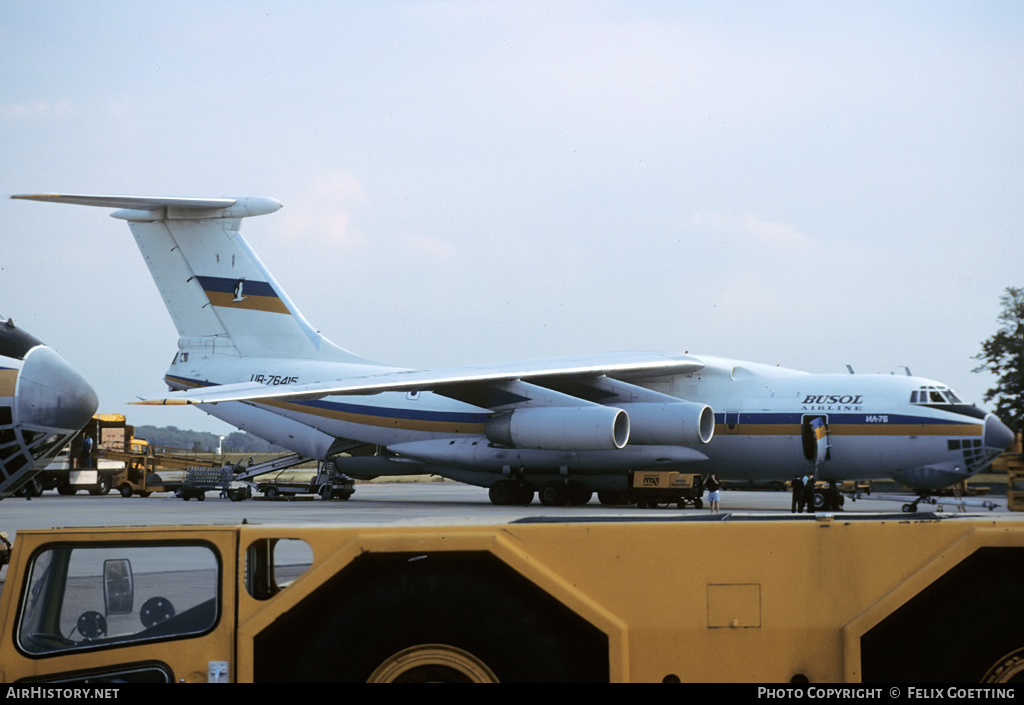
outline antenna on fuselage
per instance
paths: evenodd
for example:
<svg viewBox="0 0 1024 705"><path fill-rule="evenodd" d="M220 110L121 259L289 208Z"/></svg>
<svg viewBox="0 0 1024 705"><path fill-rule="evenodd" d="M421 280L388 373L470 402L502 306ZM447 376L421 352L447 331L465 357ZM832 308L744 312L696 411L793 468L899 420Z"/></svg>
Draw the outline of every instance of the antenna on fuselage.
<svg viewBox="0 0 1024 705"><path fill-rule="evenodd" d="M846 367L848 371L851 375L855 373L851 365L847 363Z"/></svg>

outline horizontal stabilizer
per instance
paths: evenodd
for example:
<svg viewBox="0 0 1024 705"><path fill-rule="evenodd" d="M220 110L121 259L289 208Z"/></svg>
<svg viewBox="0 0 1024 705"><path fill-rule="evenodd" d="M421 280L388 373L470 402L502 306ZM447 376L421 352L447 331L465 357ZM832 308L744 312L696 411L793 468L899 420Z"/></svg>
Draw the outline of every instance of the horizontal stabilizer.
<svg viewBox="0 0 1024 705"><path fill-rule="evenodd" d="M112 215L127 220L172 220L226 218L240 218L273 213L283 206L277 199L262 197L228 198L181 198L177 197L62 194L18 194L10 197L15 199L123 209L131 213L117 212Z"/></svg>

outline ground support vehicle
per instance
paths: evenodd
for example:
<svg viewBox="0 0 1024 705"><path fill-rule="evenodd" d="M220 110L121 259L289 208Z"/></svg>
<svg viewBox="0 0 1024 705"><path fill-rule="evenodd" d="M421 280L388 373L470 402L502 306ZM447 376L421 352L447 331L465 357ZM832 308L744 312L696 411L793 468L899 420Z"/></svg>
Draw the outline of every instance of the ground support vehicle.
<svg viewBox="0 0 1024 705"><path fill-rule="evenodd" d="M902 502L901 510L906 513L912 513L917 512L921 504L934 506L939 513L946 507L952 507L961 512L965 512L970 508L979 508L993 511L999 507L997 503L990 500L966 499L958 493L950 495L934 495L923 493L919 494L916 498L908 502L905 495L876 494L871 495L871 500ZM850 495L855 502L859 494Z"/></svg>
<svg viewBox="0 0 1024 705"><path fill-rule="evenodd" d="M277 526L259 525L19 530L0 601L0 679L10 682L141 681L435 681L840 682L1006 682L1024 675L1024 612L1005 608L1024 601L1024 523L1011 513L990 518L898 514L852 517L799 515L777 520L722 514L728 521L707 518L584 522L535 520L487 526Z"/></svg>
<svg viewBox="0 0 1024 705"><path fill-rule="evenodd" d="M1003 467L1007 475L1007 508L1014 511L1024 511L1024 454L1015 454L1011 457L1007 457L1003 463Z"/></svg>
<svg viewBox="0 0 1024 705"><path fill-rule="evenodd" d="M1007 474L1008 478L1007 505L1008 509L1015 511L1024 511L1024 462L1022 462L1020 469L1009 470Z"/></svg>
<svg viewBox="0 0 1024 705"><path fill-rule="evenodd" d="M256 482L256 489L269 499L292 498L303 496L318 496L324 499L348 500L355 492L354 480L338 471L332 460L318 461L316 472L290 471L281 471L271 475L272 470L286 469L311 460L298 454L294 454L275 459L267 463L251 466L242 470L235 476L235 480L250 481L257 476L261 479Z"/></svg>
<svg viewBox="0 0 1024 705"><path fill-rule="evenodd" d="M38 496L48 489L56 489L60 495L74 495L80 490L85 490L94 495L105 495L116 485L116 478L123 470L124 462L107 458L104 454L106 449L130 443L133 427L125 425L125 416L118 414L95 414L86 425L50 463L30 480L19 494L30 496Z"/></svg>
<svg viewBox="0 0 1024 705"><path fill-rule="evenodd" d="M175 495L186 501L193 498L203 501L207 491L219 491L225 496L233 501L242 501L251 495L251 489L247 485L235 482L235 478L229 466L218 468L191 468L186 472L184 480L175 492Z"/></svg>
<svg viewBox="0 0 1024 705"><path fill-rule="evenodd" d="M1002 454L992 463L992 471L1005 472L1007 476L1007 508L1014 511L1024 511L1024 451L1021 434L1017 434L1015 441L1010 451Z"/></svg>
<svg viewBox="0 0 1024 705"><path fill-rule="evenodd" d="M703 479L700 474L672 471L631 471L629 483L630 488L626 496L627 502L641 508L666 507L673 504L682 509L689 504L698 509L703 508Z"/></svg>

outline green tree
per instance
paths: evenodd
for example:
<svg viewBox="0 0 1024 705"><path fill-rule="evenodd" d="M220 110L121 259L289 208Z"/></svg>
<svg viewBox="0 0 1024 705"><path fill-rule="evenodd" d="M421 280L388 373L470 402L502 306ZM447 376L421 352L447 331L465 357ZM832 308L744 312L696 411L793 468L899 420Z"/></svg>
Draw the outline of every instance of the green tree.
<svg viewBox="0 0 1024 705"><path fill-rule="evenodd" d="M1002 311L998 318L1000 326L998 331L982 343L982 351L974 358L983 362L974 371L989 371L997 376L997 385L987 391L984 398L986 402L996 399L995 414L1015 432L1024 431L1024 288L1008 287L1000 298Z"/></svg>

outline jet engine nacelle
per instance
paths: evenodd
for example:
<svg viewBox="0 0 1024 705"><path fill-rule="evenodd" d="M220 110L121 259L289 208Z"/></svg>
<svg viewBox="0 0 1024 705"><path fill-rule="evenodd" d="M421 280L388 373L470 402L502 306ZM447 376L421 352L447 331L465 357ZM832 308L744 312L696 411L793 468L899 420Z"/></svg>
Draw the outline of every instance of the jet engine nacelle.
<svg viewBox="0 0 1024 705"><path fill-rule="evenodd" d="M681 401L681 402L629 403L617 405L628 413L630 424L630 443L642 445L691 445L708 443L713 436L715 423L713 409L705 404Z"/></svg>
<svg viewBox="0 0 1024 705"><path fill-rule="evenodd" d="M621 409L596 405L581 407L527 407L493 415L485 424L485 434L489 441L510 447L558 450L611 450L624 448L630 437L630 420L626 412Z"/></svg>

